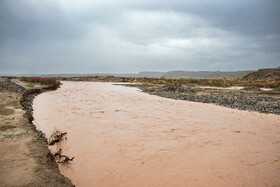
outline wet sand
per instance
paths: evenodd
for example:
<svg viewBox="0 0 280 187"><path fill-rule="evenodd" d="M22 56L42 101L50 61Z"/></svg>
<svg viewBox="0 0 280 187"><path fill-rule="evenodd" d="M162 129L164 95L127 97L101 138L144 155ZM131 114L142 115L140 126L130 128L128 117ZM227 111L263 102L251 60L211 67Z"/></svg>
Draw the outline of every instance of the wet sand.
<svg viewBox="0 0 280 187"><path fill-rule="evenodd" d="M35 122L48 137L55 129L68 132L67 140L62 142L58 146L62 147L63 154L76 157L70 165L60 166L61 172L72 180L75 185L80 186L267 186L280 186L280 116L276 115L236 110L209 104L197 103L185 101L173 100L143 93L134 88L113 85L109 83L79 82L63 82L61 88L55 91L41 94L35 98L33 106Z"/></svg>

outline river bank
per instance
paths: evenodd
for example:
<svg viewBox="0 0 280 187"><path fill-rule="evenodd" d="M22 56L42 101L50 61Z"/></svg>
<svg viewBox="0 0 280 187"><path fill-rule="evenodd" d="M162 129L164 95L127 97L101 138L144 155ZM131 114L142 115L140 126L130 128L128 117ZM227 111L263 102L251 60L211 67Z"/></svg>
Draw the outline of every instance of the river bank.
<svg viewBox="0 0 280 187"><path fill-rule="evenodd" d="M38 132L32 122L32 100L35 94L54 89L54 87L48 87L42 86L35 89L30 89L27 84L18 80L18 79L11 81L7 79L0 79L0 95L1 99L0 108L1 113L0 114L0 162L1 166L0 175L0 184L4 186L63 186L67 187L73 185L70 180L65 177L59 172L57 163L52 158L49 150L43 140L43 138ZM21 86L15 82L23 84Z"/></svg>
<svg viewBox="0 0 280 187"><path fill-rule="evenodd" d="M179 100L184 100L196 102L208 103L230 108L242 110L252 111L256 111L261 113L274 114L280 115L280 90L278 89L262 90L256 87L248 88L241 89L241 88L236 89L234 88L230 89L214 88L209 87L205 88L201 87L176 84L158 85L160 84L129 84L125 86L136 87L147 93L167 98Z"/></svg>

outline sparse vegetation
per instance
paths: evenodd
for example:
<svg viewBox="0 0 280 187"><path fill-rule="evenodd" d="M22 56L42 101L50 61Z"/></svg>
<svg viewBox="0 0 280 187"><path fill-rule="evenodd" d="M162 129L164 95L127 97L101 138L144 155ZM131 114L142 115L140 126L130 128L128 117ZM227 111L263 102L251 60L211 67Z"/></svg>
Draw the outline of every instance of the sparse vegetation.
<svg viewBox="0 0 280 187"><path fill-rule="evenodd" d="M270 88L276 88L280 87L280 81L278 80L267 80L263 79L259 80L253 80L242 78L237 78L233 79L233 78L213 79L189 79L185 78L173 79L167 79L145 78L147 79L139 78L135 78L137 79L132 81L130 78L126 79L127 82L136 82L150 84L163 84L167 85L170 84L174 84L181 85L179 84L191 85L204 86L225 87L237 86L248 87Z"/></svg>
<svg viewBox="0 0 280 187"><path fill-rule="evenodd" d="M0 131L7 131L5 130L16 128L16 126L12 125L7 125L3 126L0 126Z"/></svg>
<svg viewBox="0 0 280 187"><path fill-rule="evenodd" d="M1 109L0 110L0 115L10 115L14 113L15 111L13 109L3 108Z"/></svg>
<svg viewBox="0 0 280 187"><path fill-rule="evenodd" d="M191 88L190 93L191 93L195 94L196 92L196 90L192 89Z"/></svg>
<svg viewBox="0 0 280 187"><path fill-rule="evenodd" d="M61 78L61 80L80 81L86 81L109 82L124 82L135 83L148 84L159 85L157 84L166 85L178 85L201 86L224 87L238 86L243 87L248 87L271 88L279 88L280 86L280 80L278 79L260 79L238 78L227 78L205 79L201 79L179 78L168 78L164 77L158 78L144 78L124 77L102 76L88 76L86 77L77 77Z"/></svg>
<svg viewBox="0 0 280 187"><path fill-rule="evenodd" d="M25 82L34 83L40 83L44 85L52 85L57 84L57 82L55 78L51 78L35 77L21 77L20 80ZM30 87L35 86L35 84L29 84Z"/></svg>
<svg viewBox="0 0 280 187"><path fill-rule="evenodd" d="M31 83L33 82L26 84L26 87L31 88L33 88L37 85L39 85L39 83Z"/></svg>

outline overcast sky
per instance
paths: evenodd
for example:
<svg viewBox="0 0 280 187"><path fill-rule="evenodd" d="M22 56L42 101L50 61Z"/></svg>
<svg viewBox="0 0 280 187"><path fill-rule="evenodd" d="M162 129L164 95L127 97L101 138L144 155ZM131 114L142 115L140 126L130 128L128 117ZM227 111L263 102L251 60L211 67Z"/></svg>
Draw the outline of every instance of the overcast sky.
<svg viewBox="0 0 280 187"><path fill-rule="evenodd" d="M159 71L182 70L190 71L209 70L223 70L227 71L255 69L280 66L280 0L274 0L137 0L0 0L0 73L99 73L103 72L120 73L133 73L143 71Z"/></svg>

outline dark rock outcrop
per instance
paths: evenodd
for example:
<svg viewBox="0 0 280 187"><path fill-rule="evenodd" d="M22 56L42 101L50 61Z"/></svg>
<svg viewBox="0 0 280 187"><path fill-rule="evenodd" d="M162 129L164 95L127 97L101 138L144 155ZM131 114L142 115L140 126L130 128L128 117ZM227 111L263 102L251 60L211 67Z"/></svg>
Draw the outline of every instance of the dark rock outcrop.
<svg viewBox="0 0 280 187"><path fill-rule="evenodd" d="M4 79L0 80L0 91L4 91L13 92L17 93L22 94L26 92L26 89L23 87L19 85L8 79Z"/></svg>

